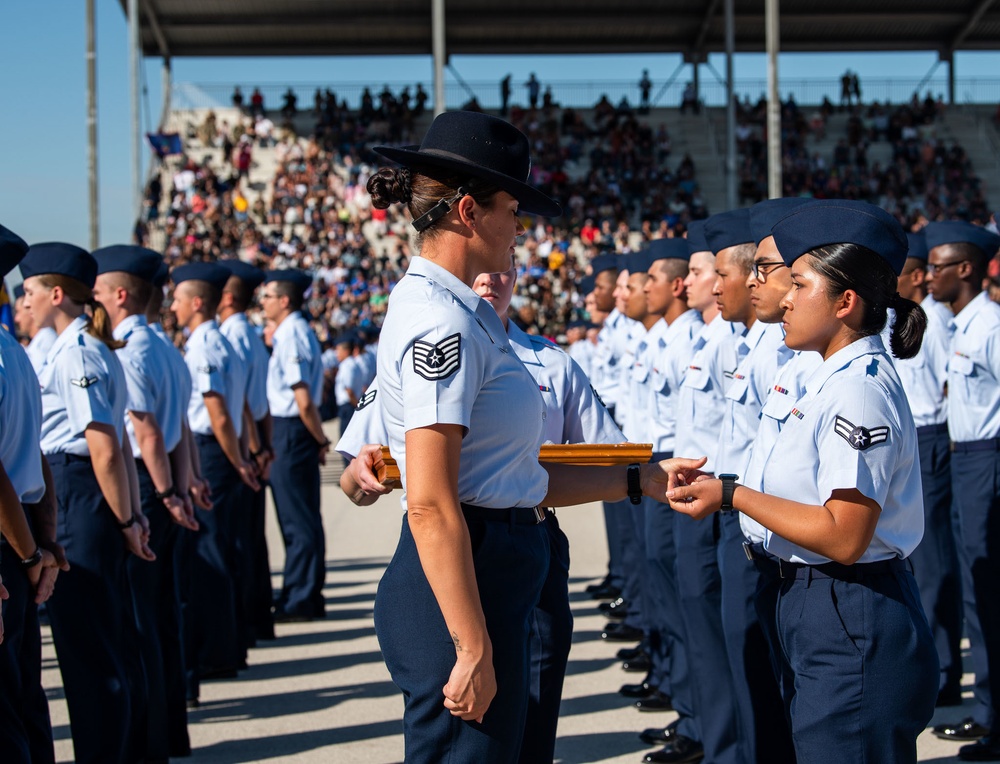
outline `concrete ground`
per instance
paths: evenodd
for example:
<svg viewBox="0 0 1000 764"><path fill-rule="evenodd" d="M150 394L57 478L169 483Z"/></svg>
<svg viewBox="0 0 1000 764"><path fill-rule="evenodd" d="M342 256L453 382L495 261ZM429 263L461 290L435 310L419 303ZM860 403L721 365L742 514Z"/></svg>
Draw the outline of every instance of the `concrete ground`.
<svg viewBox="0 0 1000 764"><path fill-rule="evenodd" d="M372 603L380 576L395 547L401 514L396 496L385 497L370 508L355 508L343 496L337 483L339 464L324 470L323 509L329 559L326 590L329 618L320 622L278 626L278 639L250 651L249 668L236 680L203 684L201 707L190 712L190 731L194 753L189 761L222 764L242 762L335 762L339 764L377 764L403 761L402 700L382 662L372 623ZM600 635L604 622L583 590L586 584L603 576L607 562L601 505L593 504L559 511L560 522L572 542L571 597L577 624L562 706L557 761L637 764L650 748L639 741L636 733L645 727L666 725L676 716L672 713L642 714L634 710L615 692L622 683L640 681L640 675L623 673L613 655L621 645L601 642ZM48 691L59 763L74 760L67 713L51 638L44 631L43 682ZM919 740L920 762L955 762L956 745L938 740L926 731ZM272 511L268 522L272 570L281 571L283 550ZM933 722L962 718L963 708L939 711Z"/></svg>

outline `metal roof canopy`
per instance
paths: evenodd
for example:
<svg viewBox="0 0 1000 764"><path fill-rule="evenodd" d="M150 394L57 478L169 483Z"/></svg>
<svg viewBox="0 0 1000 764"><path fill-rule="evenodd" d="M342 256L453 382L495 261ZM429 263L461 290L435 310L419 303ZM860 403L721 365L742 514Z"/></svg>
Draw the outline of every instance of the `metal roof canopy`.
<svg viewBox="0 0 1000 764"><path fill-rule="evenodd" d="M142 52L151 56L310 56L432 54L432 2L423 0L297 0L140 0ZM706 53L726 50L722 0L447 0L445 15L445 50L450 54L682 53L690 61L703 60ZM780 16L781 49L785 52L933 50L948 58L954 50L1000 50L1000 10L993 9L994 0L782 0ZM765 48L765 14L762 0L735 0L736 51L763 52ZM118 0L126 13L129 0Z"/></svg>

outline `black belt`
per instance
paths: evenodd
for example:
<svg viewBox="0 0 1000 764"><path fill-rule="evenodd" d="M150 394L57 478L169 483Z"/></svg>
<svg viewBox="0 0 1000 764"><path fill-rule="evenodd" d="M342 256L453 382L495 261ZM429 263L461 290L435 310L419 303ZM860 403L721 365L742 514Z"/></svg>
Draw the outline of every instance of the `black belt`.
<svg viewBox="0 0 1000 764"><path fill-rule="evenodd" d="M65 452L60 452L45 455L47 460L50 464L59 464L63 465L75 462L83 462L90 463L92 458L88 455L84 456Z"/></svg>
<svg viewBox="0 0 1000 764"><path fill-rule="evenodd" d="M953 442L951 448L953 452L959 453L1000 451L1000 438L993 438L984 440L957 442Z"/></svg>
<svg viewBox="0 0 1000 764"><path fill-rule="evenodd" d="M218 443L216 436L213 434L196 433L192 433L195 443L206 445Z"/></svg>
<svg viewBox="0 0 1000 764"><path fill-rule="evenodd" d="M813 565L789 562L778 558L779 577L786 579L809 580L816 578L826 578L849 582L859 582L869 578L903 572L906 568L905 561L899 558L867 563L856 563L852 565L846 565L834 562Z"/></svg>
<svg viewBox="0 0 1000 764"><path fill-rule="evenodd" d="M948 434L948 426L946 422L945 423L941 423L922 426L916 428L917 436L926 435L933 435Z"/></svg>
<svg viewBox="0 0 1000 764"><path fill-rule="evenodd" d="M544 521L546 517L543 508L537 507L491 508L485 508L462 503L461 507L468 517L491 521L504 522L515 525L535 525Z"/></svg>

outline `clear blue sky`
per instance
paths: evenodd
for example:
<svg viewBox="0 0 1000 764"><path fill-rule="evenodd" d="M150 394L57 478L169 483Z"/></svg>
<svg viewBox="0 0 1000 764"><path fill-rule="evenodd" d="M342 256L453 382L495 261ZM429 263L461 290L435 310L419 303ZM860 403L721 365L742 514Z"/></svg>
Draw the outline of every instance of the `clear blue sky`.
<svg viewBox="0 0 1000 764"><path fill-rule="evenodd" d="M5 35L0 50L0 92L4 116L0 123L0 221L30 241L63 240L87 246L88 230L85 103L86 91L84 2L80 0L25 0L0 3L0 27ZM130 189L128 63L125 18L118 0L97 0L100 233L103 245L127 240L133 217ZM313 82L382 84L431 79L433 66L429 57L355 58L262 59L179 59L174 62L174 82L216 83L239 82ZM495 81L509 71L520 84L533 70L544 80L636 80L645 67L657 85L672 73L681 59L675 55L637 56L466 56L453 58L452 64L466 81ZM850 67L864 79L922 77L936 61L934 52L898 54L791 54L781 57L780 73L782 77L809 78L835 77ZM996 77L1000 69L1000 53L959 53L956 66L958 77ZM159 118L160 102L160 60L151 58L143 64L148 93L141 110L144 131ZM742 54L736 58L736 80L765 78L765 58L759 54ZM711 57L715 70L724 71L723 56ZM301 101L310 101L310 93L299 93Z"/></svg>

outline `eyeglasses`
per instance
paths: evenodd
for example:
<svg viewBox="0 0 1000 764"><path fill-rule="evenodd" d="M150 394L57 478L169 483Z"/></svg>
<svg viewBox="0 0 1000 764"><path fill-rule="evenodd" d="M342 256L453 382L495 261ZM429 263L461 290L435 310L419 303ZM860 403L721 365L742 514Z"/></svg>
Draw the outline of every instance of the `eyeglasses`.
<svg viewBox="0 0 1000 764"><path fill-rule="evenodd" d="M929 274L933 274L939 271L952 266L961 264L970 261L967 259L961 259L951 262L939 264L928 263L926 269Z"/></svg>
<svg viewBox="0 0 1000 764"><path fill-rule="evenodd" d="M279 296L275 294L271 294L261 293L259 296L259 300L274 299L278 297Z"/></svg>
<svg viewBox="0 0 1000 764"><path fill-rule="evenodd" d="M785 266L784 261L774 261L772 262L754 262L751 266L751 271L754 278L761 283L765 283L769 274L779 266ZM765 272L760 269L764 267L768 267L771 269Z"/></svg>

